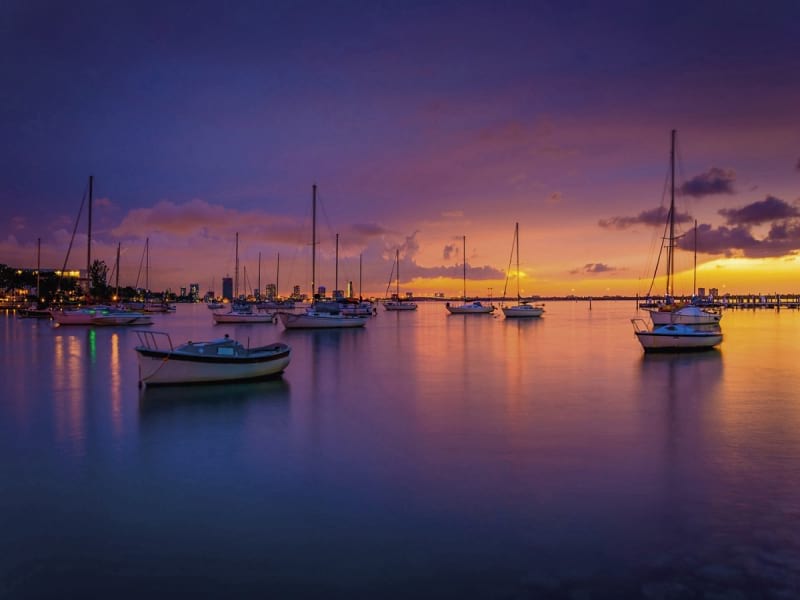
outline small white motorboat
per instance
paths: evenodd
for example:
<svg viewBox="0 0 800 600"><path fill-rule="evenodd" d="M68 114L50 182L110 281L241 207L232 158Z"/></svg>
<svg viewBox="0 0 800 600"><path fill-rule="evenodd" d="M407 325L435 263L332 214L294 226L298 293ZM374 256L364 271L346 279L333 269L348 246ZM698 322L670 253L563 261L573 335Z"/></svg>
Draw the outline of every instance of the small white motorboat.
<svg viewBox="0 0 800 600"><path fill-rule="evenodd" d="M135 349L138 355L140 385L160 385L254 380L281 374L289 364L291 349L287 344L279 343L249 349L226 335L222 338L206 342L190 342L174 347L170 335L164 332L136 331L140 343Z"/></svg>
<svg viewBox="0 0 800 600"><path fill-rule="evenodd" d="M718 325L704 327L675 323L648 328L647 323L642 318L632 318L631 322L633 326L635 335L646 352L653 351L693 351L710 349L720 344L723 339L723 334Z"/></svg>
<svg viewBox="0 0 800 600"><path fill-rule="evenodd" d="M455 306L451 305L449 302L445 304L447 309L451 314L490 314L497 308L493 305L485 305L478 301L473 301L471 302L467 302L461 305Z"/></svg>

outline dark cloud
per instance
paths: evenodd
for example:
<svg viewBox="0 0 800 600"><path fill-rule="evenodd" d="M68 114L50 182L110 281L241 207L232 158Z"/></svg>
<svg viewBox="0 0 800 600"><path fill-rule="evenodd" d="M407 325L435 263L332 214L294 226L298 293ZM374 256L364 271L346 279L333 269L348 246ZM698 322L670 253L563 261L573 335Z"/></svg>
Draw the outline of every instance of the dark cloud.
<svg viewBox="0 0 800 600"><path fill-rule="evenodd" d="M456 279L460 281L463 275L463 265L441 266L427 267L421 266L412 261L409 264L403 263L403 271L402 275L403 279L426 278L437 278L441 277L446 278ZM506 275L504 271L487 265L476 267L470 266L468 263L467 268L468 285L470 280L503 280Z"/></svg>
<svg viewBox="0 0 800 600"><path fill-rule="evenodd" d="M460 252L460 250L458 246L454 244L447 244L443 249L443 260L450 260L458 256Z"/></svg>
<svg viewBox="0 0 800 600"><path fill-rule="evenodd" d="M626 229L635 225L640 224L651 226L665 225L669 210L665 207L661 206L654 209L643 211L637 216L617 217L613 217L609 219L601 219L598 223L600 227L611 229ZM677 212L675 216L676 223L685 223L693 221L691 217L688 213L683 213Z"/></svg>
<svg viewBox="0 0 800 600"><path fill-rule="evenodd" d="M741 208L735 209L722 209L717 212L725 218L728 225L758 225L767 222L785 219L800 216L800 210L796 207L778 198L768 196L763 200L751 203Z"/></svg>
<svg viewBox="0 0 800 600"><path fill-rule="evenodd" d="M601 263L588 263L581 267L569 271L570 275L571 274L587 273L592 274L612 272L619 270L618 268L614 267Z"/></svg>
<svg viewBox="0 0 800 600"><path fill-rule="evenodd" d="M697 248L700 253L716 255L723 255L727 257L740 256L751 258L757 258L778 257L796 253L800 247L800 221L791 220L773 224L765 237L760 239L754 237L749 227L745 225L739 225L732 227L722 226L715 228L707 224L700 224L697 229ZM694 228L678 240L677 247L684 250L693 251L694 247Z"/></svg>
<svg viewBox="0 0 800 600"><path fill-rule="evenodd" d="M705 196L719 194L731 194L735 193L733 187L735 180L735 171L728 169L724 169L713 167L711 169L692 178L682 184L679 189L680 194L699 198Z"/></svg>

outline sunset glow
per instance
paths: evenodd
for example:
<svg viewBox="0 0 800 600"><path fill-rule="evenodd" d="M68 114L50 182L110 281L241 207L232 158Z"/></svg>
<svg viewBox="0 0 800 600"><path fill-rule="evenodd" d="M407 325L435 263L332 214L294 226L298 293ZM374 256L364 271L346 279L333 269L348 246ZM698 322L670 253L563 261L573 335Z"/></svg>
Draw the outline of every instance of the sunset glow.
<svg viewBox="0 0 800 600"><path fill-rule="evenodd" d="M17 4L6 9L0 40L5 55L25 58L2 63L0 195L0 264L35 268L37 237L42 239L42 268L62 269L89 174L96 177L91 255L112 266L121 243L120 276L123 285L139 284L145 238L151 245L150 288L175 290L196 281L205 292L234 271L234 236L240 234L240 260L252 288L260 272L261 288L274 281L281 254L279 293L310 286L311 185L319 184L319 283L334 289L334 236L340 234L340 281L362 282L364 295L384 296L397 247L401 253L401 291L462 295L461 236L467 235L467 295L502 295L515 222L519 222L523 295L645 295L650 286L663 229L670 129L678 130L677 202L681 234L676 293L693 293L693 220L698 220L697 286L735 294L800 292L795 255L800 247L800 93L795 6L750 7L619 5L572 9L528 4L446 3L305 6L238 3L222 12L215 6L141 8L112 3L84 12L77 7ZM78 225L67 269L86 269L86 213Z"/></svg>

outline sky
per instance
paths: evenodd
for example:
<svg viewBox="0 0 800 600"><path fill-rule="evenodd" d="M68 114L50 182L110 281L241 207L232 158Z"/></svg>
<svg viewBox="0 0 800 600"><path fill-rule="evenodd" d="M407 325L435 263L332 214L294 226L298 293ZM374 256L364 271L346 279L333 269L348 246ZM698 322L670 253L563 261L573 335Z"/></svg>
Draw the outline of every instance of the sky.
<svg viewBox="0 0 800 600"><path fill-rule="evenodd" d="M465 255L468 295L515 295L518 281L522 295L632 295L650 290L669 204L670 131L676 129L677 294L692 294L695 236L698 286L733 293L800 293L800 2L439 2L433 1L139 2L5 0L0 6L0 256L0 263L34 267L40 237L42 268L62 268L90 175L94 176L92 254L114 268L117 245L121 245L120 284L143 285L142 254L149 238L151 289L177 289L194 282L220 292L222 276L234 276L237 232L242 286L256 287L260 270L262 288L277 278L282 295L298 284L307 292L311 281L311 189L318 185L317 283L335 288L336 233L339 237L339 288L349 280L366 295L384 296L390 284L396 248L400 250L400 292L461 294ZM67 266L86 266L87 212L84 207ZM520 223L520 277L510 257L515 224ZM652 293L664 293L663 260Z"/></svg>

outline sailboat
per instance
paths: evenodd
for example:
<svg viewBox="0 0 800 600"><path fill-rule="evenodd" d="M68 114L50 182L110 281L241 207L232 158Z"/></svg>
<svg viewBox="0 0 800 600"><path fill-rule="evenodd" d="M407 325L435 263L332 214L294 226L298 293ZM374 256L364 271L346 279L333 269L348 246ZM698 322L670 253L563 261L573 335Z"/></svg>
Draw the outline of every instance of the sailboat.
<svg viewBox="0 0 800 600"><path fill-rule="evenodd" d="M631 319L635 335L645 352L660 351L674 351L707 350L719 345L723 339L719 323L721 316L719 312L708 311L696 306L677 304L673 298L674 276L675 218L675 139L676 131L672 129L670 158L671 178L671 199L667 222L668 234L665 238L668 242L667 249L667 277L665 303L655 308L648 309L652 320L652 328L648 328L644 320L640 318Z"/></svg>
<svg viewBox="0 0 800 600"><path fill-rule="evenodd" d="M672 129L671 136L670 166L671 170L671 199L666 226L669 234L665 238L667 242L667 265L665 297L664 302L648 309L653 325L679 324L694 325L718 324L722 317L721 311L707 309L690 304L675 302L674 297L674 265L674 251L676 243L675 228L675 143L676 131Z"/></svg>
<svg viewBox="0 0 800 600"><path fill-rule="evenodd" d="M336 303L319 302L314 298L312 306L303 313L297 313L282 311L277 313L281 322L286 329L352 328L363 327L370 317L365 316L356 316L343 314ZM317 187L315 183L312 187L312 277L311 286L313 298L316 293L316 199Z"/></svg>
<svg viewBox="0 0 800 600"><path fill-rule="evenodd" d="M239 238L237 231L235 239L235 282L234 299L228 312L212 312L212 318L215 323L273 323L275 320L275 314L271 312L261 311L254 311L252 304L239 300L238 294L239 252ZM245 287L247 287L246 268L245 270Z"/></svg>
<svg viewBox="0 0 800 600"><path fill-rule="evenodd" d="M544 308L540 306L535 306L521 299L519 282L520 278L519 259L519 224L515 223L514 242L511 250L516 254L517 306L501 307L506 318L526 318L539 317L544 313ZM506 287L508 282L508 275L506 281ZM505 298L505 286L504 288L504 300Z"/></svg>
<svg viewBox="0 0 800 600"><path fill-rule="evenodd" d="M41 238L37 238L37 277L36 298L36 302L28 307L19 309L16 314L20 318L40 318L51 319L51 311L47 308L42 307L40 303L41 299L40 280L40 267L41 245Z"/></svg>
<svg viewBox="0 0 800 600"><path fill-rule="evenodd" d="M392 299L384 302L384 308L388 311L412 311L417 309L417 304L412 301L403 301L400 296L400 278L399 269L400 265L399 256L399 247L396 251L395 266L396 264L396 291Z"/></svg>
<svg viewBox="0 0 800 600"><path fill-rule="evenodd" d="M497 308L493 305L487 306L478 301L467 302L466 289L466 247L465 236L462 237L463 251L463 304L458 306L452 306L449 302L445 304L447 309L451 314L490 314Z"/></svg>

